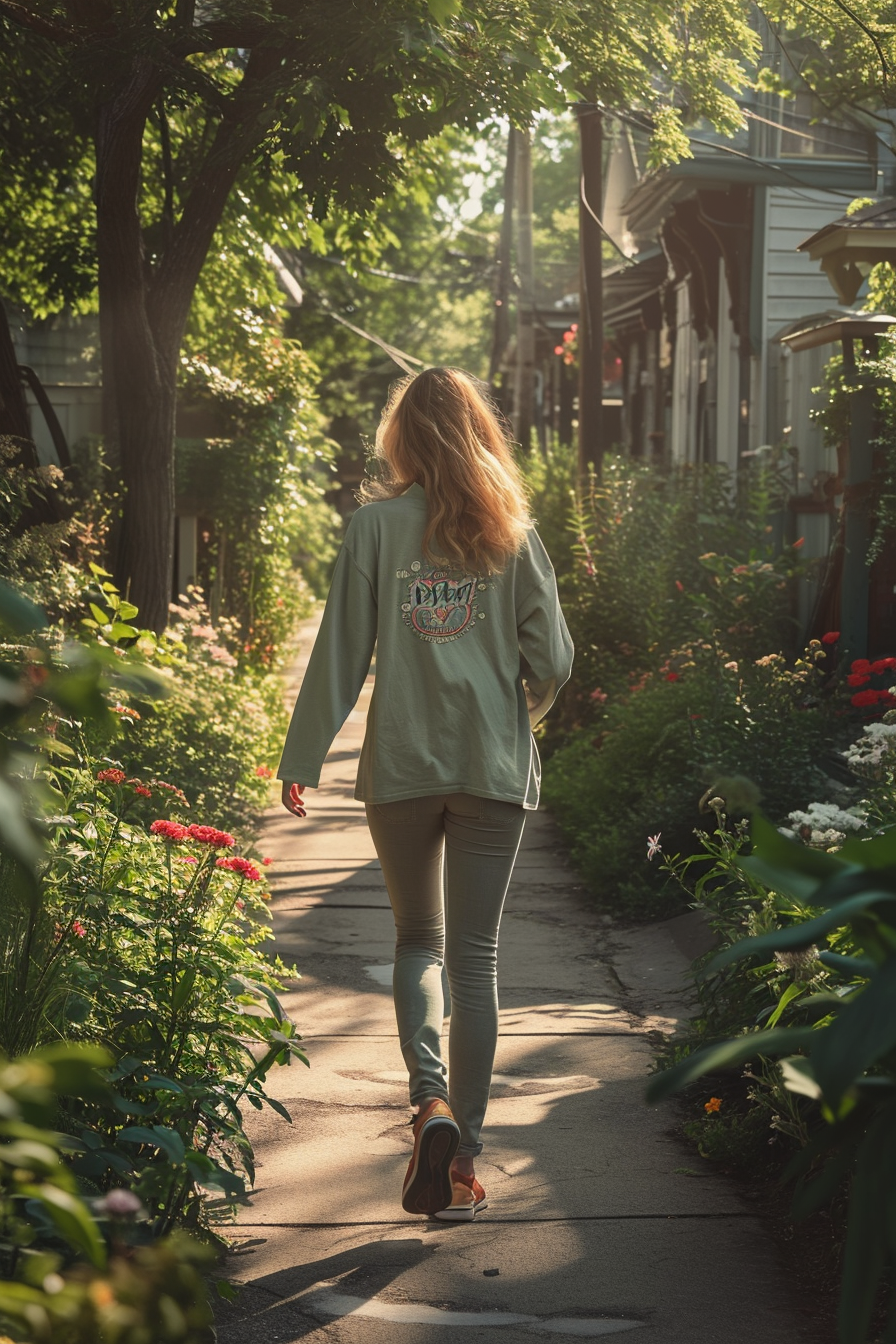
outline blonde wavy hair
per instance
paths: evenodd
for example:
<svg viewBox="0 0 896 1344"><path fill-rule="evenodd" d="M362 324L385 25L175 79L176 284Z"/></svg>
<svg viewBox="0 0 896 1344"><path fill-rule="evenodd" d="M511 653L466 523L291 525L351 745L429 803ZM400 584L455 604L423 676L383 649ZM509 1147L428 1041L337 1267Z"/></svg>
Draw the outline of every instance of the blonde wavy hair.
<svg viewBox="0 0 896 1344"><path fill-rule="evenodd" d="M360 493L361 503L398 497L416 482L426 491L428 519L423 541L424 554L431 561L447 560L452 566L465 566L479 573L498 573L519 550L532 523L521 474L512 454L510 442L492 405L470 376L455 368L432 368L404 378L393 386L376 435L375 457L381 464L381 477L364 481Z"/></svg>

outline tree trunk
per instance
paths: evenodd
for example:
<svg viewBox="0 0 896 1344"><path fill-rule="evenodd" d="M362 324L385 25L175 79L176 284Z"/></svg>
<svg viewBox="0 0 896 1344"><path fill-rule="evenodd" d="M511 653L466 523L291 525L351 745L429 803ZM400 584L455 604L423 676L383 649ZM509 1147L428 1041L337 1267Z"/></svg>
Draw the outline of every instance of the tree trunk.
<svg viewBox="0 0 896 1344"><path fill-rule="evenodd" d="M602 231L594 216L602 209L603 146L602 115L594 105L582 103L576 107L580 138L581 169L579 213L580 259L580 311L578 328L579 384L579 472L584 475L590 465L599 466L603 451L603 314Z"/></svg>
<svg viewBox="0 0 896 1344"><path fill-rule="evenodd" d="M533 222L533 190L531 148L531 130L517 133L517 258L520 288L517 310L517 358L514 406L514 430L516 439L527 453L531 447L535 377L535 325Z"/></svg>
<svg viewBox="0 0 896 1344"><path fill-rule="evenodd" d="M97 129L97 237L104 378L110 380L105 419L107 431L114 424L123 490L122 514L115 577L140 612L140 623L160 633L166 625L173 588L175 509L174 480L174 437L178 360L183 331L200 271L241 164L267 129L263 117L271 72L279 61L278 53L263 49L251 52L243 81L221 118L211 149L196 174L192 190L155 273L146 264L138 206L145 122L161 85L161 75L148 56L134 58L128 80L100 110Z"/></svg>
<svg viewBox="0 0 896 1344"><path fill-rule="evenodd" d="M520 134L511 125L509 129L503 187L503 205L494 289L494 319L492 347L489 368L489 382L496 397L499 370L510 339L510 303L515 185L516 143Z"/></svg>
<svg viewBox="0 0 896 1344"><path fill-rule="evenodd" d="M27 406L18 365L18 361L7 316L4 307L0 302L0 434L31 442L31 432Z"/></svg>

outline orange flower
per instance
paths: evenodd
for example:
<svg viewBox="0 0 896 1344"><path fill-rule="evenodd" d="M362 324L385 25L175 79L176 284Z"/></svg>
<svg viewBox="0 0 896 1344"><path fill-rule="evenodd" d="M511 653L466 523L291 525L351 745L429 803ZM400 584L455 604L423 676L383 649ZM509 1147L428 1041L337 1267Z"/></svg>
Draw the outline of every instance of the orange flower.
<svg viewBox="0 0 896 1344"><path fill-rule="evenodd" d="M722 1104L722 1099L715 1097L711 1097L708 1102L704 1104L705 1111L709 1114L719 1112Z"/></svg>

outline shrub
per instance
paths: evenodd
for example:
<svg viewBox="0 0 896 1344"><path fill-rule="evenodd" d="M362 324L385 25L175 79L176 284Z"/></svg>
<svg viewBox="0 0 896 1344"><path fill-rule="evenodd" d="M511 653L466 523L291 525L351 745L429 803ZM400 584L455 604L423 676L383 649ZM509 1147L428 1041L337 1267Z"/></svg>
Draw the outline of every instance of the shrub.
<svg viewBox="0 0 896 1344"><path fill-rule="evenodd" d="M0 1059L0 1328L38 1344L144 1344L149 1338L158 1344L211 1344L215 1336L202 1272L213 1259L210 1250L181 1233L152 1245L140 1245L143 1215L139 1201L129 1191L117 1190L106 1199L89 1201L79 1193L62 1151L70 1146L57 1131L57 1107L63 1097L104 1095L109 1090L99 1070L109 1062L103 1051L81 1046L58 1046L11 1062Z"/></svg>
<svg viewBox="0 0 896 1344"><path fill-rule="evenodd" d="M123 691L117 708L116 732L90 730L87 740L91 751L123 767L129 775L176 779L195 810L213 818L223 827L251 831L270 794L269 780L285 736L287 717L280 676L238 659L238 634L233 621L223 620L213 627L201 595L193 589L171 609L172 623L161 639L130 624L138 610L125 603L126 623L120 619L121 599L107 573L95 566L93 617L84 621L101 645L120 648L131 643L140 659L162 676L166 695L142 701Z"/></svg>
<svg viewBox="0 0 896 1344"><path fill-rule="evenodd" d="M761 795L773 816L808 802L819 789L819 762L830 738L830 712L820 699L825 651L815 646L791 669L780 654L749 662L730 658L726 649L704 643L672 652L656 671L633 678L628 691L603 707L599 734L583 732L549 758L545 768L545 796L570 844L572 855L592 889L616 909L637 917L666 913L680 907L681 896L665 871L647 863L647 837L659 834L666 853L693 853L701 806L714 793L727 794L731 811ZM743 779L751 781L751 788L743 795Z"/></svg>

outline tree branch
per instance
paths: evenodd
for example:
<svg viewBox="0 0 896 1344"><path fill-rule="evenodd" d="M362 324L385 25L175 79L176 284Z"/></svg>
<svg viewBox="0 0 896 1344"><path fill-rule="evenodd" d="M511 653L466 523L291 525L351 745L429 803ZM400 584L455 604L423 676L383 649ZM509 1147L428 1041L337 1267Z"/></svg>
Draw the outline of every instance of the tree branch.
<svg viewBox="0 0 896 1344"><path fill-rule="evenodd" d="M227 106L205 157L197 172L168 246L151 284L149 302L150 320L161 348L177 353L196 283L238 172L249 154L261 142L275 113L273 95L279 86L278 73L284 69L282 49L267 47L251 51L242 81Z"/></svg>
<svg viewBox="0 0 896 1344"><path fill-rule="evenodd" d="M75 43L79 40L79 35L73 28L35 13L17 0L0 0L0 15L4 15L19 26L28 28L40 35L55 41L62 41L68 44Z"/></svg>

